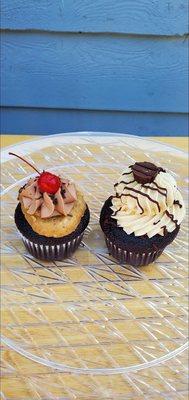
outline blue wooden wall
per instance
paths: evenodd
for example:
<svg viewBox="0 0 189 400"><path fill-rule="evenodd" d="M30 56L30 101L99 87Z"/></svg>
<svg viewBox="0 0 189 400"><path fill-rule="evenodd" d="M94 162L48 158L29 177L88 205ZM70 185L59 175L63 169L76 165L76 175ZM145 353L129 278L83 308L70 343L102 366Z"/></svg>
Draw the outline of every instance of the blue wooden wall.
<svg viewBox="0 0 189 400"><path fill-rule="evenodd" d="M2 17L1 22L2 34L2 85L1 100L2 108L1 133L22 133L41 134L80 130L95 130L131 133L141 135L187 135L188 87L188 60L187 56L188 42L187 36L188 16L188 0L1 0Z"/></svg>

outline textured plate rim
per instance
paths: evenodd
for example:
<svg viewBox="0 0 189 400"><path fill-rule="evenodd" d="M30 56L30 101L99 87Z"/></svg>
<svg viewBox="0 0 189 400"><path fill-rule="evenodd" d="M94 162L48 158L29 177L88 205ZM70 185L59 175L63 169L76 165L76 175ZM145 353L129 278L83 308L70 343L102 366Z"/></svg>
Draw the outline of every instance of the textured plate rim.
<svg viewBox="0 0 189 400"><path fill-rule="evenodd" d="M119 138L124 142L128 139L133 139L141 141L146 144L149 144L150 149L153 149L154 145L158 145L162 150L172 152L187 159L188 157L187 152L161 142L157 142L147 137L141 137L139 136L121 133L105 132L82 131L80 132L71 132L55 134L44 136L40 136L36 139L33 138L29 140L19 142L19 143L5 147L1 151L1 157L0 164L10 160L8 153L9 149L19 149L23 155L31 152L27 145L33 143L32 152L41 148L41 142L43 142L45 148L48 144L53 146L52 138L60 138L61 142L66 142L67 144L71 141L73 143L73 138L76 138L81 142L76 144L88 144L92 141L96 144L103 144L107 143L111 144L114 137ZM29 359L42 365L55 369L69 373L91 375L89 374L100 375L113 375L146 369L167 361L180 354L188 348L188 342L186 342L181 346L165 355L148 362L126 367L112 368L80 368L72 367L45 359L30 353L19 346L12 340L5 337L1 336L2 343L13 350Z"/></svg>
<svg viewBox="0 0 189 400"><path fill-rule="evenodd" d="M69 373L80 374L91 375L89 374L96 375L114 375L137 371L145 369L156 366L161 363L167 361L180 354L188 348L188 342L185 343L177 349L166 354L154 360L152 360L146 363L143 363L132 366L127 367L111 368L82 368L70 367L66 365L47 360L44 359L38 356L34 355L18 346L15 346L13 341L2 336L1 339L3 344L22 355L29 359L33 361L51 368Z"/></svg>
<svg viewBox="0 0 189 400"><path fill-rule="evenodd" d="M19 142L15 144L4 147L1 151L1 158L0 163L2 164L10 159L8 152L9 150L13 149L21 151L22 155L28 154L30 149L28 148L28 144L33 144L34 148L32 149L33 151L38 150L39 146L41 149L41 144L44 143L44 148L46 143L49 143L50 146L54 144L50 141L55 138L60 139L62 143L64 140L67 144L71 141L73 144L73 138L77 137L81 144L85 144L89 143L87 139L93 140L96 144L102 144L108 143L110 138L110 144L114 137L119 138L125 142L126 139L130 139L142 142L149 146L151 150L154 148L154 145L158 145L162 150L172 152L177 155L187 159L189 154L183 150L165 143L156 141L147 137L121 133L89 131L79 131L77 132L69 132L49 135L39 136L35 139L34 136L32 139Z"/></svg>

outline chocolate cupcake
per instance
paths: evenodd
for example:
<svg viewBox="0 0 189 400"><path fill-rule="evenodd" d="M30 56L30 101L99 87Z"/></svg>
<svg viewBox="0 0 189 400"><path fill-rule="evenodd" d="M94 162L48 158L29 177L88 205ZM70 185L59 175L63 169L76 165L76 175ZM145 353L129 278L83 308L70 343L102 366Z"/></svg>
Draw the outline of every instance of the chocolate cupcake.
<svg viewBox="0 0 189 400"><path fill-rule="evenodd" d="M175 180L172 175L162 168L158 167L151 163L147 162L137 162L125 170L119 180L114 186L116 194L108 198L105 202L102 208L100 218L100 224L105 236L106 243L110 254L119 261L137 267L149 264L156 260L167 246L174 240L178 233L180 228L180 224L184 217L185 213L185 209L183 199L179 191Z"/></svg>
<svg viewBox="0 0 189 400"><path fill-rule="evenodd" d="M15 213L15 222L24 243L27 249L34 257L45 260L61 260L72 255L79 245L82 239L85 230L89 222L90 215L88 207L80 190L78 190L73 182L46 171L40 172L32 165L17 155L10 153L20 158L34 168L38 175L27 182L19 191L18 197L19 203L16 208Z"/></svg>

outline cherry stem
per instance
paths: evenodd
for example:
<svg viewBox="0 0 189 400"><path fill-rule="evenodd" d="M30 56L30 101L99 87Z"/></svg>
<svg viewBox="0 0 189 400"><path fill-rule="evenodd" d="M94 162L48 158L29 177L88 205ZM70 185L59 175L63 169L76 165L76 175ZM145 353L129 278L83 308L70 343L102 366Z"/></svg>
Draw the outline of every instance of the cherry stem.
<svg viewBox="0 0 189 400"><path fill-rule="evenodd" d="M40 172L29 162L20 156L14 153L10 152L9 151L9 155L11 155L15 156L20 159L26 163L32 168L40 175Z"/></svg>

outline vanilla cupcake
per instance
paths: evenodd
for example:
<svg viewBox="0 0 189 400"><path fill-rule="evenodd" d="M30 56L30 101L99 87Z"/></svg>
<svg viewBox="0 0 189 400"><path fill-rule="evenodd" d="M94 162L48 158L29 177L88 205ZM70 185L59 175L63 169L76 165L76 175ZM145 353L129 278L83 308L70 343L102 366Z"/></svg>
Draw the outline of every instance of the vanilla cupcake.
<svg viewBox="0 0 189 400"><path fill-rule="evenodd" d="M165 247L173 241L179 232L180 226L185 214L185 209L182 196L172 175L160 167L148 162L138 162L126 169L118 181L114 186L116 194L108 198L101 210L100 224L105 236L106 243L110 254L118 260L124 263L132 265L136 267L149 264L157 259L163 251Z"/></svg>
<svg viewBox="0 0 189 400"><path fill-rule="evenodd" d="M89 222L90 215L88 207L80 190L76 188L75 184L69 180L58 176L49 172L45 171L41 173L33 166L24 160L38 172L37 176L29 180L19 191L18 197L19 203L16 208L15 213L15 222L24 243L27 249L34 257L45 260L61 260L70 256L77 249L82 239L85 230Z"/></svg>

